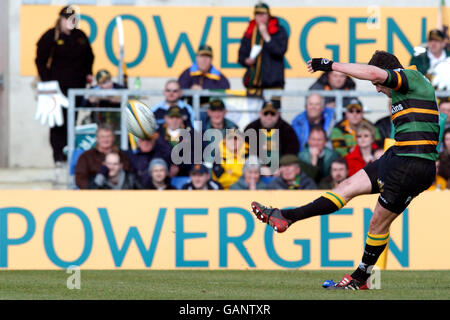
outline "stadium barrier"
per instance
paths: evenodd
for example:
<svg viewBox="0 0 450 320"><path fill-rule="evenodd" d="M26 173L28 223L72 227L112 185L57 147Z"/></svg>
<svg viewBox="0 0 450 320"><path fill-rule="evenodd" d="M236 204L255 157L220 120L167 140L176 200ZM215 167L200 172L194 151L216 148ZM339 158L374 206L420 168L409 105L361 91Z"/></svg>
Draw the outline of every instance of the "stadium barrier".
<svg viewBox="0 0 450 320"><path fill-rule="evenodd" d="M201 191L194 192L175 191L1 191L0 204L0 269L56 269L78 266L82 269L279 269L351 269L356 267L360 261L371 215L377 199L376 194L354 198L346 207L331 215L316 217L295 224L283 234L275 234L272 229L256 220L250 210L250 202L254 200L283 208L297 206L311 201L323 193L319 191ZM426 270L449 269L450 234L447 229L449 224L450 191L427 191L414 200L409 207L392 225L388 256L387 269Z"/></svg>

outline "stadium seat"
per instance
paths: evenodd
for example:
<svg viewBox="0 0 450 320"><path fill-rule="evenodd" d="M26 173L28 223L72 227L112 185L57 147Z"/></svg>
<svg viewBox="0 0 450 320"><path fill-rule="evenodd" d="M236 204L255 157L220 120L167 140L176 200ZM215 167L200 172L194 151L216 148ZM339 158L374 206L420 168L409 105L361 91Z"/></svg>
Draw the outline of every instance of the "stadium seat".
<svg viewBox="0 0 450 320"><path fill-rule="evenodd" d="M176 189L181 190L181 189L183 186L185 184L190 181L190 177L188 176L176 176L178 177L174 177L171 179L171 183Z"/></svg>

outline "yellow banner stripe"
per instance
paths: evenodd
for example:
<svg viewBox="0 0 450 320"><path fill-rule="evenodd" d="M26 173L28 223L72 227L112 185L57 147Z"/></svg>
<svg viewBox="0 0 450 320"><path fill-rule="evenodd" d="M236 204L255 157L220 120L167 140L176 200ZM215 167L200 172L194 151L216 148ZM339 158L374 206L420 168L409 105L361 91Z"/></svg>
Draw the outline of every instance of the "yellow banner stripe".
<svg viewBox="0 0 450 320"><path fill-rule="evenodd" d="M395 113L397 114L392 115L392 120L396 119L396 118L409 113L419 113L428 114L439 115L439 112L436 110L432 110L417 108L408 108L408 109Z"/></svg>
<svg viewBox="0 0 450 320"><path fill-rule="evenodd" d="M402 146L419 145L438 145L438 141L428 140L413 140L411 141L397 141L395 142L395 146Z"/></svg>
<svg viewBox="0 0 450 320"><path fill-rule="evenodd" d="M379 246L388 243L389 239L389 233L383 234L374 234L368 233L366 241L366 243L372 246Z"/></svg>

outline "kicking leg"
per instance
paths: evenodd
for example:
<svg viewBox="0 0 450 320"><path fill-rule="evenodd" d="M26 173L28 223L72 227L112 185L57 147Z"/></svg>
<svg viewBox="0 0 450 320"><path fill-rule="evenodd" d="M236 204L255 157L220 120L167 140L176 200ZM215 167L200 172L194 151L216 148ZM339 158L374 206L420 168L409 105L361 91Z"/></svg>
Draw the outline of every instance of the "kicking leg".
<svg viewBox="0 0 450 320"><path fill-rule="evenodd" d="M252 209L259 220L266 222L273 227L275 231L283 232L294 222L318 215L330 214L342 208L349 201L356 196L363 194L370 194L372 190L372 184L365 170L359 170L356 174L345 180L334 189L308 204L294 209L280 210L276 208L270 208L262 205L256 202L251 203Z"/></svg>

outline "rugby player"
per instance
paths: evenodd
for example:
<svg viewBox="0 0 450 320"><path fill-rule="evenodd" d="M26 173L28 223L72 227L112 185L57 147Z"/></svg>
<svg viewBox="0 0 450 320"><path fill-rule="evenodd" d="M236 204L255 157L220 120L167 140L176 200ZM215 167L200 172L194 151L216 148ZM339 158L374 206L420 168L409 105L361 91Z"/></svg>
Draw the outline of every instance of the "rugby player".
<svg viewBox="0 0 450 320"><path fill-rule="evenodd" d="M318 71L338 71L359 79L371 81L377 91L383 93L392 99L391 116L395 132L395 144L379 159L369 164L352 176L342 182L334 189L308 204L294 209L281 210L252 202L251 207L257 218L273 227L276 232L283 232L293 223L313 216L330 214L342 208L354 197L365 194L380 193L370 224L361 263L351 275L345 275L341 281L327 289L347 289L356 290L367 289L367 281L370 276L371 267L375 264L388 243L390 225L407 207L414 198L432 185L435 175L435 162L438 157L437 146L439 142L439 115L434 88L422 74L413 68L403 68L396 56L384 51L376 51L368 64L340 63L321 58L312 59L308 63L308 71L312 73Z"/></svg>

